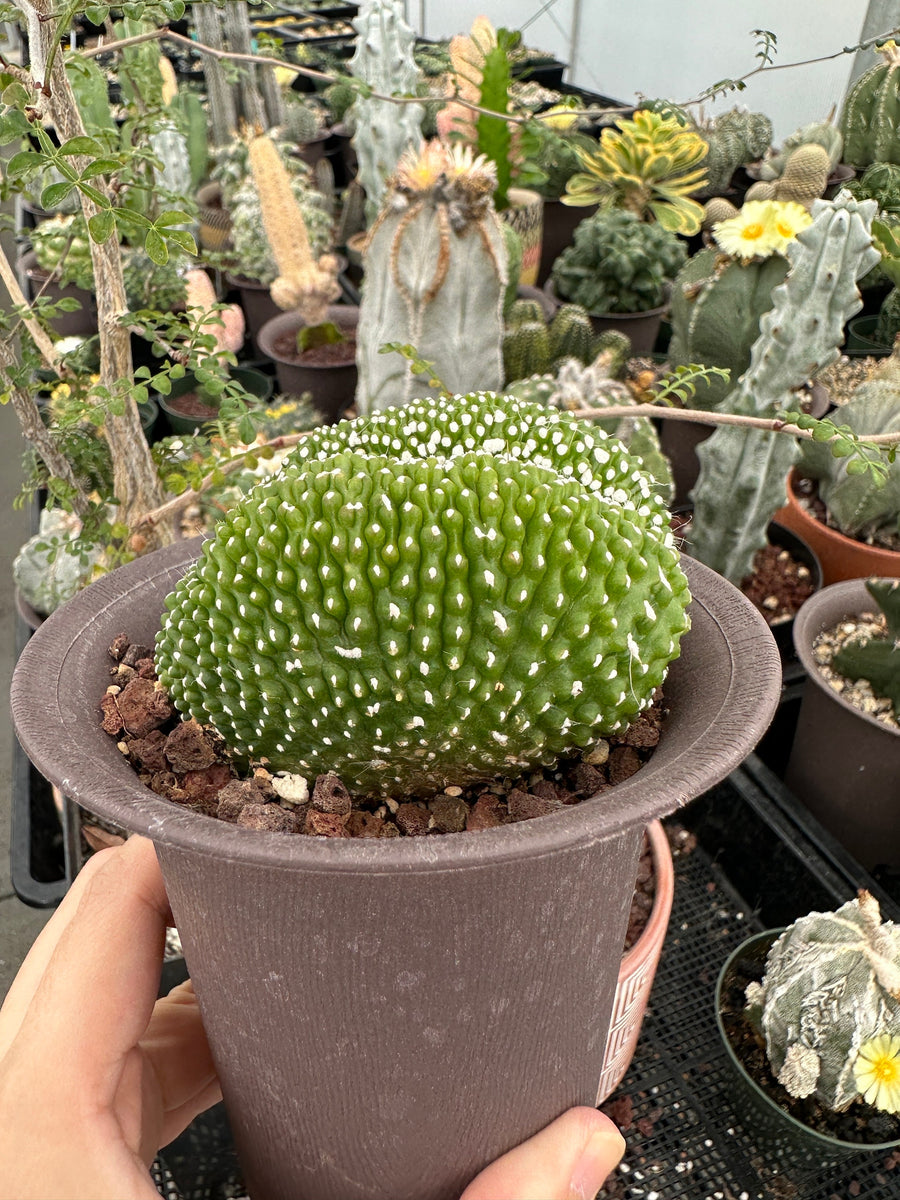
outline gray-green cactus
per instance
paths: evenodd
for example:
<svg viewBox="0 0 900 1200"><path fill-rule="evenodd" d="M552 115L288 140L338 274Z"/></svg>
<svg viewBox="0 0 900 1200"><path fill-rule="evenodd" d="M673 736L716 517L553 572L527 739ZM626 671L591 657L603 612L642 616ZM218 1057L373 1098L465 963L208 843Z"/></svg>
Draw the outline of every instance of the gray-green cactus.
<svg viewBox="0 0 900 1200"><path fill-rule="evenodd" d="M68 552L73 540L80 533L81 523L77 517L57 508L42 510L38 534L34 535L22 546L13 562L12 570L15 583L22 597L40 614L49 614L83 588L91 579L95 562L99 555L100 547L94 547L92 555Z"/></svg>
<svg viewBox="0 0 900 1200"><path fill-rule="evenodd" d="M900 930L888 922L882 923L878 902L863 890L858 897L831 913L813 912L795 922L775 942L768 954L764 979L747 987L747 1017L765 1039L768 1061L775 1075L792 1097L813 1096L831 1110L842 1111L861 1095L853 1071L861 1046L878 1035L900 1035Z"/></svg>
<svg viewBox="0 0 900 1200"><path fill-rule="evenodd" d="M886 346L892 346L900 330L900 288L894 287L885 298L879 310L877 323L875 331L875 340Z"/></svg>
<svg viewBox="0 0 900 1200"><path fill-rule="evenodd" d="M715 196L727 190L736 169L744 164L754 162L762 157L770 147L773 127L769 118L762 113L743 112L736 107L697 130L709 147L704 165L708 178L708 184L699 195L706 196Z"/></svg>
<svg viewBox="0 0 900 1200"><path fill-rule="evenodd" d="M359 13L352 23L357 32L356 47L349 64L350 72L375 92L385 95L416 95L418 76L414 58L415 32L405 21L403 0L362 0ZM405 150L419 145L424 107L419 104L399 105L370 96L358 96L348 112L355 131L352 140L358 159L358 177L366 193L368 221L374 221L381 207L387 183Z"/></svg>
<svg viewBox="0 0 900 1200"><path fill-rule="evenodd" d="M841 160L843 148L843 138L839 129L829 121L809 123L798 129L785 140L780 151L766 158L759 168L759 179L766 181L774 181L781 176L793 151L802 145L815 144L825 149L828 155L829 174L834 171Z"/></svg>
<svg viewBox="0 0 900 1200"><path fill-rule="evenodd" d="M642 467L619 443L563 414L490 394L430 400L316 431L296 448L282 472L229 512L169 601L156 648L161 679L181 711L215 727L239 757L307 775L334 770L357 794L414 794L548 762L626 724L651 702L686 629L687 584L673 547L665 510Z"/></svg>
<svg viewBox="0 0 900 1200"><path fill-rule="evenodd" d="M810 441L803 444L799 466L804 475L818 480L819 494L837 528L847 536L890 546L900 534L900 456L888 465L887 480L880 485L870 473L850 474L847 459L833 457L828 446ZM891 433L900 429L900 346L879 368L875 377L857 387L850 400L840 409L840 421L859 435Z"/></svg>
<svg viewBox="0 0 900 1200"><path fill-rule="evenodd" d="M365 275L357 334L357 409L363 415L406 402L428 390L413 376L410 363L398 355L381 354L381 347L390 342L412 345L452 393L498 389L502 384L502 311L507 278L504 235L491 202L494 168L483 160L455 159L449 148L436 141L404 156L378 220L371 231L364 258Z"/></svg>
<svg viewBox="0 0 900 1200"><path fill-rule="evenodd" d="M815 201L812 223L787 245L790 273L772 294L773 306L760 320L760 333L752 348L750 366L721 405L725 411L753 416L769 416L793 406L795 390L838 357L845 323L862 305L856 282L879 258L871 243L870 226L876 208L875 201L857 202L843 191L834 202ZM699 559L738 585L750 571L755 552L765 544L767 524L784 501L786 476L798 453L791 439L750 428L720 427L699 447L700 477L694 491L693 551Z"/></svg>
<svg viewBox="0 0 900 1200"><path fill-rule="evenodd" d="M840 118L840 126L844 141L844 160L859 171L875 162L900 163L900 144L896 136L900 121L900 49L892 38L880 46L881 60L856 80L847 95Z"/></svg>
<svg viewBox="0 0 900 1200"><path fill-rule="evenodd" d="M832 658L831 667L840 674L852 680L865 679L870 683L875 694L890 700L896 717L900 721L900 579L868 579L865 586L885 617L885 636L846 642Z"/></svg>

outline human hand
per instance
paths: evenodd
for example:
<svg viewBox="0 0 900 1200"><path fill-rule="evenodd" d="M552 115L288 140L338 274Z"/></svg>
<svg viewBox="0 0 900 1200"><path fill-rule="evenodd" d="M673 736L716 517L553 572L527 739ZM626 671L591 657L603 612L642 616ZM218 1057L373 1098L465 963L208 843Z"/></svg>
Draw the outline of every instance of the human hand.
<svg viewBox="0 0 900 1200"><path fill-rule="evenodd" d="M0 1012L0 1198L10 1200L159 1200L147 1168L161 1146L168 1143L221 1095L192 986L186 982L156 1001L169 908L153 845L144 838L131 838L124 846L93 855L31 949Z"/></svg>
<svg viewBox="0 0 900 1200"><path fill-rule="evenodd" d="M190 981L156 1002L168 907L163 882L151 842L135 837L122 846L93 856L28 954L0 1012L0 1200L159 1200L147 1170L158 1149L178 1135L195 1116L220 1099L220 1091ZM569 1110L548 1127L486 1168L466 1189L461 1200L590 1200L621 1157L624 1142L610 1121L594 1109L583 1107Z"/></svg>

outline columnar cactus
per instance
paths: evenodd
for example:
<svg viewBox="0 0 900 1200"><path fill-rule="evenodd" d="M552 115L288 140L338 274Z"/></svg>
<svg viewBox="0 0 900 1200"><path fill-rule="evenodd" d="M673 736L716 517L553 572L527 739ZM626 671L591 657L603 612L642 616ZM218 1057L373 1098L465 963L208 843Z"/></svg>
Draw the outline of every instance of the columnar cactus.
<svg viewBox="0 0 900 1200"><path fill-rule="evenodd" d="M834 171L841 160L843 149L843 138L839 129L829 121L810 123L798 129L785 140L780 151L767 157L759 169L759 178L764 181L773 181L781 176L793 151L802 145L816 144L824 148L828 154L829 174Z"/></svg>
<svg viewBox="0 0 900 1200"><path fill-rule="evenodd" d="M707 185L701 194L714 196L728 189L735 170L744 164L754 162L762 157L770 147L773 128L770 119L762 113L743 112L735 108L697 130L708 146L708 153L704 165L708 179Z"/></svg>
<svg viewBox="0 0 900 1200"><path fill-rule="evenodd" d="M840 121L844 144L843 153L845 162L860 170L876 162L900 163L900 143L896 135L900 122L900 48L892 39L880 46L882 60L863 74L852 86L845 100Z"/></svg>
<svg viewBox="0 0 900 1200"><path fill-rule="evenodd" d="M459 148L450 149L436 141L404 155L379 218L372 229L365 254L365 277L357 336L358 387L356 397L358 411L363 415L405 402L424 392L404 358L379 353L385 342L411 343L452 393L499 388L503 380L501 347L503 331L502 312L507 276L504 235L491 201L494 183L493 166Z"/></svg>
<svg viewBox="0 0 900 1200"><path fill-rule="evenodd" d="M900 288L894 287L881 304L878 315L878 320L875 331L875 339L883 345L892 346L900 331Z"/></svg>
<svg viewBox="0 0 900 1200"><path fill-rule="evenodd" d="M771 182L760 181L752 185L746 193L745 200L774 200L798 203L809 209L814 201L824 194L831 168L828 151L821 145L812 142L799 146L791 152L780 175Z"/></svg>
<svg viewBox="0 0 900 1200"><path fill-rule="evenodd" d="M579 305L563 305L548 325L543 308L538 302L523 300L513 305L503 339L504 376L506 383L549 371L564 359L573 358L585 365L591 361L596 340L587 312Z"/></svg>
<svg viewBox="0 0 900 1200"><path fill-rule="evenodd" d="M900 1034L900 930L890 923L882 923L878 902L863 890L858 897L833 912L813 912L795 922L775 942L768 954L764 979L747 987L747 1017L765 1039L770 1068L792 1097L814 1097L831 1110L842 1111L861 1095L854 1072L860 1048L876 1036Z"/></svg>
<svg viewBox="0 0 900 1200"><path fill-rule="evenodd" d="M349 64L350 72L374 91L386 95L416 95L418 76L413 54L416 33L405 21L403 0L362 0L359 13L352 23L358 34L354 53ZM348 117L354 128L352 141L358 157L358 177L365 190L367 218L372 223L379 212L389 177L393 174L404 151L419 144L424 107L418 104L397 105L386 100L359 96L349 110Z"/></svg>
<svg viewBox="0 0 900 1200"><path fill-rule="evenodd" d="M549 762L627 724L650 703L687 627L687 590L662 505L640 465L619 443L563 414L484 394L424 401L315 432L298 446L279 475L261 484L223 518L195 564L170 597L156 648L160 677L180 711L216 728L239 758L308 776L332 770L357 794L412 795Z"/></svg>
<svg viewBox="0 0 900 1200"><path fill-rule="evenodd" d="M866 582L867 589L884 615L885 621L885 636L846 642L832 658L831 667L840 674L852 680L865 679L870 683L875 694L890 699L896 719L900 720L900 579L871 579Z"/></svg>
<svg viewBox="0 0 900 1200"><path fill-rule="evenodd" d="M862 306L856 282L880 258L871 241L870 226L876 208L874 200L857 203L845 191L833 202L817 201L813 207L813 222L788 243L785 251L791 266L787 277L772 293L773 307L760 319L760 333L752 348L750 366L721 405L725 411L754 416L769 415L795 406L795 390L838 356L846 321ZM749 428L721 427L697 449L702 471L694 492L693 551L699 559L738 585L749 573L755 552L765 544L767 524L784 501L786 476L798 453L792 440Z"/></svg>

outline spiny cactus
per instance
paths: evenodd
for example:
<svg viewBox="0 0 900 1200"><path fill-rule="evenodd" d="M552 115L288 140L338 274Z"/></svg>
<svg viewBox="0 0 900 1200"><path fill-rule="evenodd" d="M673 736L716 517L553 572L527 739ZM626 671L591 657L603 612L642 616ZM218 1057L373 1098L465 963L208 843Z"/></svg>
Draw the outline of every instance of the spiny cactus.
<svg viewBox="0 0 900 1200"><path fill-rule="evenodd" d="M869 579L866 583L867 589L884 615L886 623L885 636L846 643L833 657L831 665L837 672L852 680L865 679L870 683L875 693L890 700L896 717L900 721L900 579L885 580Z"/></svg>
<svg viewBox="0 0 900 1200"><path fill-rule="evenodd" d="M768 199L798 203L809 209L814 201L824 195L830 171L829 157L826 149L814 142L798 146L792 151L780 176L772 182L757 182L747 191L745 200L764 200Z"/></svg>
<svg viewBox="0 0 900 1200"><path fill-rule="evenodd" d="M56 272L59 282L63 285L72 284L86 291L92 291L94 286L90 242L85 221L81 213L61 215L44 221L31 230L29 235L38 265L43 271Z"/></svg>
<svg viewBox="0 0 900 1200"><path fill-rule="evenodd" d="M900 163L900 140L896 137L900 123L900 48L892 39L879 46L882 60L863 74L852 86L846 98L840 120L840 126L844 141L843 160L860 171L876 162Z"/></svg>
<svg viewBox="0 0 900 1200"><path fill-rule="evenodd" d="M403 0L362 0L359 13L352 23L357 32L356 47L349 64L350 72L373 91L386 95L412 95L416 94L417 74L413 53L416 32L405 21ZM358 96L348 113L354 127L353 142L358 158L358 176L366 194L366 209L369 222L374 221L380 209L389 177L393 174L404 151L419 144L424 108L418 104L398 105L369 96Z"/></svg>
<svg viewBox="0 0 900 1200"><path fill-rule="evenodd" d="M503 341L504 376L506 383L552 370L564 359L573 358L585 365L593 359L596 339L587 312L579 305L564 305L558 310L549 324L539 302L523 300L514 305L512 317L508 322Z"/></svg>
<svg viewBox="0 0 900 1200"><path fill-rule="evenodd" d="M285 137L295 145L302 146L316 138L323 131L323 122L319 111L302 101L296 101L288 105L285 110L283 128Z"/></svg>
<svg viewBox="0 0 900 1200"><path fill-rule="evenodd" d="M883 543L889 546L900 533L900 456L889 464L887 481L879 485L869 473L851 474L847 460L833 457L828 446L810 441L803 444L799 467L805 475L818 480L819 494L837 528L846 536ZM881 365L873 378L857 387L851 398L840 410L840 420L858 435L889 433L900 429L900 347L895 347L892 354Z"/></svg>
<svg viewBox="0 0 900 1200"><path fill-rule="evenodd" d="M634 213L618 209L601 210L580 223L575 232L573 244L565 249L553 265L552 276L558 295L596 313L618 312L633 313L654 309L664 302L666 281L674 277L686 258L685 243L660 224L641 222Z"/></svg>
<svg viewBox="0 0 900 1200"><path fill-rule="evenodd" d="M843 138L839 129L829 121L809 123L798 129L785 140L780 151L772 154L764 160L759 169L759 178L764 181L773 181L781 176L793 151L803 145L816 144L824 148L828 154L829 174L833 172L841 160L843 149Z"/></svg>
<svg viewBox="0 0 900 1200"><path fill-rule="evenodd" d="M891 922L882 923L878 902L863 890L858 897L833 912L813 912L795 922L778 939L769 951L763 981L747 987L747 1017L765 1039L769 1064L779 1081L793 1097L813 1096L830 1110L843 1111L861 1095L853 1072L861 1047L877 1035L900 1035L900 931Z"/></svg>
<svg viewBox="0 0 900 1200"><path fill-rule="evenodd" d="M773 127L769 118L762 113L743 112L735 108L696 130L708 145L708 154L703 164L709 181L700 194L714 196L727 190L736 169L744 164L754 162L762 157L770 147Z"/></svg>
<svg viewBox="0 0 900 1200"><path fill-rule="evenodd" d="M675 117L666 117L648 110L638 110L632 120L620 117L615 127L603 129L598 149L589 151L577 150L584 170L570 177L563 203L580 206L622 207L635 213L639 218L656 220L665 229L688 236L699 231L702 218L702 206L690 196L707 184L703 162L707 153L707 145L696 131L681 125Z"/></svg>
<svg viewBox="0 0 900 1200"><path fill-rule="evenodd" d="M506 383L548 371L551 361L551 347L549 331L544 319L531 321L523 321L507 329L503 336L503 356L504 378Z"/></svg>
<svg viewBox="0 0 900 1200"><path fill-rule="evenodd" d="M551 364L565 358L573 358L585 365L590 362L596 352L594 348L596 341L588 313L581 305L567 304L560 307L554 315L549 327L551 358Z"/></svg>
<svg viewBox="0 0 900 1200"><path fill-rule="evenodd" d="M234 273L269 286L278 274L278 266L266 235L259 192L251 175L230 194L229 209L232 220L231 238L232 248L231 259ZM302 214L313 257L318 258L330 249L332 224L321 193L310 186L308 172L304 166L304 171L291 173L291 189Z"/></svg>
<svg viewBox="0 0 900 1200"><path fill-rule="evenodd" d="M160 677L180 711L216 728L239 757L307 775L334 771L357 793L413 795L546 762L625 725L651 702L687 626L687 589L662 506L641 466L618 443L566 416L489 394L426 401L317 431L299 445L280 475L261 485L225 517L169 600L156 648Z"/></svg>
<svg viewBox="0 0 900 1200"><path fill-rule="evenodd" d="M526 322L545 321L545 308L538 299L520 298L515 301L506 314L507 325L512 328Z"/></svg>
<svg viewBox="0 0 900 1200"><path fill-rule="evenodd" d="M399 356L380 354L381 347L390 341L413 345L451 392L499 388L502 383L502 312L507 276L504 235L491 201L494 183L493 165L472 157L471 152L435 141L404 155L380 216L371 231L365 254L365 278L357 337L358 388L355 401L361 415L406 402L423 389L412 374L410 364Z"/></svg>
<svg viewBox="0 0 900 1200"><path fill-rule="evenodd" d="M856 282L879 257L872 245L870 227L876 206L871 200L859 204L843 191L834 202L818 201L813 206L813 223L798 233L785 250L791 266L787 278L772 292L773 307L760 319L760 333L752 348L750 365L722 405L725 411L756 416L791 408L795 390L838 356L846 322L862 305ZM694 516L692 543L696 557L738 585L750 571L755 552L765 544L767 524L784 501L786 476L798 452L790 439L752 428L721 427L697 449L701 465L699 481L693 492Z"/></svg>

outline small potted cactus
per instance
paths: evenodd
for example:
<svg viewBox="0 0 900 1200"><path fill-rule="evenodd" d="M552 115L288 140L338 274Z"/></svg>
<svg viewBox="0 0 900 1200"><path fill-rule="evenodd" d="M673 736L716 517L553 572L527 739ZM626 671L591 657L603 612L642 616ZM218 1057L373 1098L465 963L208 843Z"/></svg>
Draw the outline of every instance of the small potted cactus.
<svg viewBox="0 0 900 1200"><path fill-rule="evenodd" d="M545 290L562 300L583 305L590 312L595 330L618 329L630 336L634 353L647 353L652 350L668 300L672 280L687 258L686 244L661 224L642 222L635 213L622 209L602 209L580 224L575 232L574 241L557 259Z"/></svg>
<svg viewBox="0 0 900 1200"><path fill-rule="evenodd" d="M563 412L484 394L427 399L315 432L299 444L289 463L226 516L205 548L184 543L126 565L79 594L32 638L17 671L13 705L22 741L49 777L111 820L154 838L253 1195L441 1200L459 1193L482 1165L573 1103L595 1103L643 828L706 788L741 759L768 723L781 686L777 652L760 617L724 580L675 552L663 505L640 465L620 444ZM654 755L637 774L594 797L529 820L419 837L340 836L346 805L335 790L329 837L262 832L171 804L145 787L97 719L96 706L110 679L104 650L123 629L146 646L159 634L157 665L173 698L234 741L239 757L264 755L300 804L299 776L336 771L355 795L366 790L401 809L406 797L547 762L642 713L663 675L669 715Z"/></svg>
<svg viewBox="0 0 900 1200"><path fill-rule="evenodd" d="M796 649L807 676L797 729L786 774L787 786L862 863L870 867L884 862L900 866L900 832L897 821L897 782L900 777L900 578L879 580L850 579L826 587L803 606L793 629Z"/></svg>
<svg viewBox="0 0 900 1200"><path fill-rule="evenodd" d="M748 939L728 958L720 974L716 991L717 1022L736 1081L732 1099L749 1132L783 1166L827 1167L864 1152L886 1154L900 1146L900 928L882 920L877 899L863 890L834 912L809 912L785 930L768 931Z"/></svg>
<svg viewBox="0 0 900 1200"><path fill-rule="evenodd" d="M51 323L58 336L84 336L97 332L97 320L93 297L93 276L89 241L83 217L79 214L55 216L42 222L30 232L32 248L21 256L18 266L27 279L32 302L39 294L55 303L64 300L77 302L78 307L68 311L59 311Z"/></svg>

